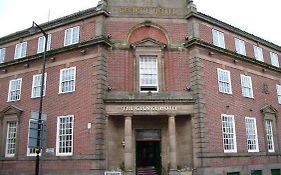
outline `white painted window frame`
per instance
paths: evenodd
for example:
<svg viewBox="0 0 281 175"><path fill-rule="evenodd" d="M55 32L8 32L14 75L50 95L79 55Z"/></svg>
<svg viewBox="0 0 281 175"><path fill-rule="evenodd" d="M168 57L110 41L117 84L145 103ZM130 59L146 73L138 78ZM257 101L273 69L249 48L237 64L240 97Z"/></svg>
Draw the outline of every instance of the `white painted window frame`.
<svg viewBox="0 0 281 175"><path fill-rule="evenodd" d="M246 52L245 43L243 40L236 38L235 39L235 44L236 52L242 55L246 56Z"/></svg>
<svg viewBox="0 0 281 175"><path fill-rule="evenodd" d="M65 30L64 45L64 46L68 46L74 44L79 43L80 33L80 26L76 26L76 27L69 28Z"/></svg>
<svg viewBox="0 0 281 175"><path fill-rule="evenodd" d="M263 53L263 52L262 48L255 45L253 46L254 50L254 53L255 59L260 61L264 62Z"/></svg>
<svg viewBox="0 0 281 175"><path fill-rule="evenodd" d="M14 59L19 59L25 57L26 57L27 51L27 42L22 42L17 44L16 45L15 50Z"/></svg>
<svg viewBox="0 0 281 175"><path fill-rule="evenodd" d="M265 122L265 126L266 134L267 144L268 152L275 152L274 143L273 127L273 121L271 120L266 119Z"/></svg>
<svg viewBox="0 0 281 175"><path fill-rule="evenodd" d="M65 68L60 70L60 75L59 90L59 94L70 93L70 92L74 92L76 87L76 67L71 67L69 68ZM73 69L74 73L74 78L72 79L63 81L63 72L66 71L70 70ZM62 86L63 88L62 84L65 82L71 82L69 81L73 81L73 90L67 91L62 91Z"/></svg>
<svg viewBox="0 0 281 175"><path fill-rule="evenodd" d="M74 145L74 139L73 141L74 135L74 115L67 115L65 116L61 116L57 117L57 126L56 141L56 156L71 156L73 155ZM59 136L60 124L60 119L63 118L68 118L66 117L71 117L72 119L72 130L71 141L72 143L71 152L65 153L60 153L59 150L60 149L59 144L60 140L59 139L60 134Z"/></svg>
<svg viewBox="0 0 281 175"><path fill-rule="evenodd" d="M16 152L17 136L17 122L15 121L11 121L7 122L6 138L5 149L5 157L14 157ZM10 139L13 138L15 141L11 144L14 144L14 153L7 153L9 152L8 145L10 144L9 139ZM11 123L15 124L15 133L14 131L15 137L11 137L10 138L10 134L9 130L10 132Z"/></svg>
<svg viewBox="0 0 281 175"><path fill-rule="evenodd" d="M0 48L0 63L3 63L5 60L6 48Z"/></svg>
<svg viewBox="0 0 281 175"><path fill-rule="evenodd" d="M273 52L270 52L271 64L274 66L279 67L280 66L279 63L279 59L277 54Z"/></svg>
<svg viewBox="0 0 281 175"><path fill-rule="evenodd" d="M245 117L245 124L246 132L247 146L248 152L259 152L259 147L258 136L257 131L256 118L252 117ZM255 140L256 148L257 149L249 149L249 145L248 143L250 139L249 138L249 134L247 133L251 132L251 136L255 135L253 136L255 136L254 142ZM251 120L252 121L253 121L253 122L254 127L252 128L247 127L249 126L249 123L246 122ZM250 129L254 129L254 131L250 131Z"/></svg>
<svg viewBox="0 0 281 175"><path fill-rule="evenodd" d="M36 98L40 97L41 89L41 81L37 83L39 84L37 85L36 86L37 82L37 77L40 77L38 76L42 77L42 74L35 74L37 75L33 75L32 88L31 98ZM46 87L47 73L45 73L44 76L44 83L43 96L45 96L46 92ZM39 88L39 95L36 96L35 93L35 88ZM40 80L42 79L41 77Z"/></svg>
<svg viewBox="0 0 281 175"><path fill-rule="evenodd" d="M144 86L151 87L149 86L153 87L156 87L157 89L156 91L152 91L150 92L155 93L159 92L159 77L158 62L157 55L140 55L139 58L139 84L140 92L149 92L145 90L141 90L141 87L146 87ZM146 84L147 85L143 84L142 85L142 80L141 76L143 76L142 70L140 69L142 69L141 64L142 66L142 59L148 58L149 57L151 59L155 60L155 64L156 80L155 78L156 83L154 84L148 84L150 85ZM150 75L152 74L151 72ZM148 72L147 74L149 74ZM147 67L146 68L147 70Z"/></svg>
<svg viewBox="0 0 281 175"><path fill-rule="evenodd" d="M245 97L250 98L254 98L253 92L252 81L251 77L250 76L242 75L241 73L240 77L241 81L242 95ZM249 89L250 90L250 94L248 96L246 93L245 89ZM247 80L249 85L248 87L246 83L245 85L245 80Z"/></svg>
<svg viewBox="0 0 281 175"><path fill-rule="evenodd" d="M217 68L218 82L218 84L219 92L227 94L232 94L232 90L231 79L230 71L219 68ZM223 88L223 84L225 83L229 85L229 91L223 90L226 88ZM225 75L225 73L227 77L224 77L221 79L221 77ZM227 80L228 81L223 80L226 78Z"/></svg>
<svg viewBox="0 0 281 175"><path fill-rule="evenodd" d="M22 78L17 78L19 79L10 80L9 85L8 97L7 101L9 102L14 101L19 101L21 97L21 90L22 82ZM13 90L13 93L15 91L19 91L19 98L14 100L11 99L12 95L11 97L12 89L12 86L13 82L17 82L15 81L19 81L19 89L17 89Z"/></svg>
<svg viewBox="0 0 281 175"><path fill-rule="evenodd" d="M45 36L40 36L38 39L37 53L41 53L44 52L45 46ZM48 35L47 50L45 51L49 51L51 48L51 40L52 36L53 35L49 34Z"/></svg>
<svg viewBox="0 0 281 175"><path fill-rule="evenodd" d="M277 94L278 103L281 104L281 85L277 84L276 86Z"/></svg>
<svg viewBox="0 0 281 175"><path fill-rule="evenodd" d="M212 29L213 43L214 45L225 49L225 44L224 33L218 30L214 29Z"/></svg>
<svg viewBox="0 0 281 175"><path fill-rule="evenodd" d="M236 153L237 151L237 147L236 134L235 123L235 119L234 115L221 114L222 134L222 141L223 145L224 153ZM233 135L233 138L231 139L233 143L233 149L225 149L225 144L224 140L227 139L231 140L229 138L225 138L225 134L229 134ZM230 119L231 119L232 123L232 131L234 132L231 132L231 127L228 125L230 124L226 122L228 121L224 121L224 117ZM223 126L227 126L230 127L229 129Z"/></svg>

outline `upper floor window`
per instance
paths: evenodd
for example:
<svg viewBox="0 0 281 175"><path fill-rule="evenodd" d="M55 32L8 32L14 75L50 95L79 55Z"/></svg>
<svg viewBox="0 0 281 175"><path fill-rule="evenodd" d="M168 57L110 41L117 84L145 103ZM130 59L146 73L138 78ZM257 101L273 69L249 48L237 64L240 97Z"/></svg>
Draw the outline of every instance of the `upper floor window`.
<svg viewBox="0 0 281 175"><path fill-rule="evenodd" d="M266 133L267 143L268 151L270 152L274 152L274 144L273 129L273 124L272 120L265 120L265 125Z"/></svg>
<svg viewBox="0 0 281 175"><path fill-rule="evenodd" d="M278 103L281 104L281 85L276 85L277 93Z"/></svg>
<svg viewBox="0 0 281 175"><path fill-rule="evenodd" d="M64 46L66 46L78 43L79 41L79 33L80 27L78 26L71 28L65 30L65 33Z"/></svg>
<svg viewBox="0 0 281 175"><path fill-rule="evenodd" d="M220 69L218 67L217 71L218 75L218 82L219 88L219 92L230 94L232 94L231 80L230 76L230 72L226 70Z"/></svg>
<svg viewBox="0 0 281 175"><path fill-rule="evenodd" d="M21 78L14 80L10 80L9 85L8 100L9 101L15 101L20 100L21 90L22 78Z"/></svg>
<svg viewBox="0 0 281 175"><path fill-rule="evenodd" d="M250 117L245 117L245 121L246 131L247 142L248 152L259 152L258 138L257 131L256 122L256 118Z"/></svg>
<svg viewBox="0 0 281 175"><path fill-rule="evenodd" d="M158 69L157 56L147 55L141 55L139 61L139 72L140 90L142 92L158 92Z"/></svg>
<svg viewBox="0 0 281 175"><path fill-rule="evenodd" d="M244 41L237 38L235 38L235 44L236 52L245 56L246 56L245 42Z"/></svg>
<svg viewBox="0 0 281 175"><path fill-rule="evenodd" d="M264 61L263 57L263 53L262 48L259 47L254 45L253 48L254 46L254 55L256 59L263 62Z"/></svg>
<svg viewBox="0 0 281 175"><path fill-rule="evenodd" d="M225 44L224 35L223 33L217 30L213 29L212 28L213 40L213 44L219 47L224 48L225 48Z"/></svg>
<svg viewBox="0 0 281 175"><path fill-rule="evenodd" d="M1 48L0 51L0 63L3 63L5 59L5 51L6 49L5 48Z"/></svg>
<svg viewBox="0 0 281 175"><path fill-rule="evenodd" d="M253 98L253 91L252 84L252 80L250 76L241 75L241 81L242 95L245 97Z"/></svg>
<svg viewBox="0 0 281 175"><path fill-rule="evenodd" d="M72 155L73 151L73 134L74 116L72 115L68 115L66 116L61 116L57 118L57 130L56 149L56 155L59 156L67 156Z"/></svg>
<svg viewBox="0 0 281 175"><path fill-rule="evenodd" d="M32 93L31 97L33 98L40 97L41 89L42 74L36 74L38 75L33 75L32 89ZM44 83L43 96L45 96L46 88L46 83L47 73L45 73L44 76Z"/></svg>
<svg viewBox="0 0 281 175"><path fill-rule="evenodd" d="M46 40L45 36L42 36L38 38L38 42L37 53L41 53L44 52L45 46L45 40ZM48 39L46 51L50 50L51 44L51 34L48 34Z"/></svg>
<svg viewBox="0 0 281 175"><path fill-rule="evenodd" d="M5 153L5 157L14 157L16 150L16 143L17 127L17 122L15 121L9 121L7 124L7 131Z"/></svg>
<svg viewBox="0 0 281 175"><path fill-rule="evenodd" d="M61 69L60 72L60 80L59 89L59 93L66 93L75 91L75 87L76 71L76 67L72 67L70 68Z"/></svg>
<svg viewBox="0 0 281 175"><path fill-rule="evenodd" d="M27 46L27 42L21 42L23 43L18 43L16 46L15 50L15 54L14 59L17 59L22 58L26 56Z"/></svg>
<svg viewBox="0 0 281 175"><path fill-rule="evenodd" d="M274 66L279 67L279 63L278 56L276 53L270 52L271 64Z"/></svg>
<svg viewBox="0 0 281 175"><path fill-rule="evenodd" d="M233 115L229 115L223 114L221 115L222 125L223 143L224 148L224 152L226 153L237 152L236 137L235 124L234 117Z"/></svg>

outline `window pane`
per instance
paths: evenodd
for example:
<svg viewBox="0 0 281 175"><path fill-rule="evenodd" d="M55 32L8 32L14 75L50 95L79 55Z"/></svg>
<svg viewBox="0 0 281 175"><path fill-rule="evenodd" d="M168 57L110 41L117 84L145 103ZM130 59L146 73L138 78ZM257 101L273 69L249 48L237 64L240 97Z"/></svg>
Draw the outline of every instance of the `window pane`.
<svg viewBox="0 0 281 175"><path fill-rule="evenodd" d="M15 154L16 142L16 138L17 126L16 122L8 122L7 125L7 129L6 146L6 157L13 157Z"/></svg>
<svg viewBox="0 0 281 175"><path fill-rule="evenodd" d="M246 130L247 142L248 148L248 152L258 152L259 150L258 146L258 142L256 126L256 120L257 119L253 118L246 117L245 120Z"/></svg>
<svg viewBox="0 0 281 175"><path fill-rule="evenodd" d="M68 154L72 154L73 144L73 116L64 116L58 118L58 131L57 150L57 154L61 154L61 155L65 154L70 155Z"/></svg>
<svg viewBox="0 0 281 175"><path fill-rule="evenodd" d="M223 114L222 117L222 128L223 136L224 152L236 152L236 135L235 131L234 116L228 115Z"/></svg>
<svg viewBox="0 0 281 175"><path fill-rule="evenodd" d="M158 74L157 57L155 56L141 56L140 59L139 66L140 85L141 91L153 91L157 91L158 87ZM148 90L144 90L146 88L150 89ZM141 89L143 88L143 90Z"/></svg>

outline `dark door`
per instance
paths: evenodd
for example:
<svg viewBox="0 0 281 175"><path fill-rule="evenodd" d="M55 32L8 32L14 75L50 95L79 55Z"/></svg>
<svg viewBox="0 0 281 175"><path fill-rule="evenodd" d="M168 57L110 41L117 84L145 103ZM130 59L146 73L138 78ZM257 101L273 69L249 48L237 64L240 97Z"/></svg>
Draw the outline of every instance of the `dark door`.
<svg viewBox="0 0 281 175"><path fill-rule="evenodd" d="M158 170L161 169L161 162L160 151L161 153L160 141L137 141L136 144L136 158L137 168L142 167L154 167Z"/></svg>

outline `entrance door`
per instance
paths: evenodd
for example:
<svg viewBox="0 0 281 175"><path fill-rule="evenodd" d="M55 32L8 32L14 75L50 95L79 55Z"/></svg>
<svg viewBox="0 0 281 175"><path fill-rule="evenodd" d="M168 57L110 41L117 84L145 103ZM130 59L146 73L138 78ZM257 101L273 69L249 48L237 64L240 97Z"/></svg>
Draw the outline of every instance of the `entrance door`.
<svg viewBox="0 0 281 175"><path fill-rule="evenodd" d="M158 175L161 171L161 158L160 154L161 150L161 146L160 141L136 141L136 160L137 168L143 168L148 167L155 168L155 169L158 173Z"/></svg>

